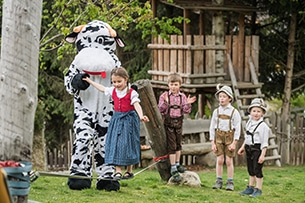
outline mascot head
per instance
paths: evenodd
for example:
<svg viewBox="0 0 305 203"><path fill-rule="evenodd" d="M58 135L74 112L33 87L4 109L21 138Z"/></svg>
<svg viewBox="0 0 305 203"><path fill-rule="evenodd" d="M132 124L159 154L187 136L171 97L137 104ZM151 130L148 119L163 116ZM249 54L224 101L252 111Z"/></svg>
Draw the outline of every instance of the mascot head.
<svg viewBox="0 0 305 203"><path fill-rule="evenodd" d="M125 45L121 38L118 35L114 29L112 29L110 25L102 21L96 20L95 20L85 25L81 25L74 28L72 33L71 33L67 36L66 36L65 40L70 43L75 43L78 51L79 52L84 48L92 48L103 49L107 51L111 54L115 53L116 46L116 42L120 47L124 47Z"/></svg>
<svg viewBox="0 0 305 203"><path fill-rule="evenodd" d="M122 39L118 35L114 29L112 29L110 25L102 21L94 20L85 25L81 25L74 28L72 33L71 33L65 37L65 40L70 43L75 43L78 53L74 61L74 65L78 65L78 70L83 70L88 69L88 71L100 71L100 69L106 70L110 70L116 67L120 67L121 63L115 53L117 43L120 47L124 47L125 45ZM109 55L107 57L106 51Z"/></svg>

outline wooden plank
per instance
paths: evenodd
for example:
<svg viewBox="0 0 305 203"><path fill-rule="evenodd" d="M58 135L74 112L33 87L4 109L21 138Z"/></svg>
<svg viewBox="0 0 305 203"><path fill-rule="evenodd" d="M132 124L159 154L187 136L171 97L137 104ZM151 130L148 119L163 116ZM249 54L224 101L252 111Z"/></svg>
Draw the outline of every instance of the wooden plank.
<svg viewBox="0 0 305 203"><path fill-rule="evenodd" d="M232 46L232 42L231 44L232 39L231 35L227 35L225 38L225 40L226 52L224 53L231 55L232 51L231 52ZM225 73L229 73L228 64L227 57L224 57L224 71ZM230 78L229 74L225 74L227 75L223 78L226 80L230 80Z"/></svg>
<svg viewBox="0 0 305 203"><path fill-rule="evenodd" d="M178 50L178 73L184 73L183 69L184 65L185 58L184 55L184 51L182 50ZM177 41L179 45L183 45L183 36L179 35L178 34L178 38ZM185 80L182 82L185 83Z"/></svg>
<svg viewBox="0 0 305 203"><path fill-rule="evenodd" d="M191 27L190 23L188 23L185 21L183 21L183 32L185 36L188 35L192 34L191 33ZM191 10L189 9L183 9L183 17L187 19L190 19Z"/></svg>
<svg viewBox="0 0 305 203"><path fill-rule="evenodd" d="M219 73L203 74L190 74L180 73L181 78L182 77L189 78L199 78L204 77L202 78L215 77L223 76L226 74L224 73ZM161 75L165 76L171 73L172 72L162 71L158 71L148 70L148 74L157 75Z"/></svg>
<svg viewBox="0 0 305 203"><path fill-rule="evenodd" d="M192 134L204 132L209 132L210 120L208 119L184 119L183 124L183 134Z"/></svg>
<svg viewBox="0 0 305 203"><path fill-rule="evenodd" d="M229 71L232 83L234 94L236 98L239 96L240 96L239 90L235 88L237 87L237 81L234 70L232 62L229 54L227 54L228 65L229 67ZM242 104L240 100L238 100L236 101L239 107L243 105ZM245 115L242 115L244 113L242 112L241 112L241 116L243 116Z"/></svg>
<svg viewBox="0 0 305 203"><path fill-rule="evenodd" d="M228 48L224 45L179 45L171 44L167 45L163 44L148 44L147 46L149 49L156 50L160 49L165 50L167 49L172 50L172 49L179 50L179 49L184 50L225 50Z"/></svg>
<svg viewBox="0 0 305 203"><path fill-rule="evenodd" d="M240 75L239 72L240 72L239 67L240 69L238 62L238 57L239 53L238 46L238 38L237 36L233 36L232 51L232 64L234 68L233 71L234 69L234 73L236 80L237 81L243 81L241 80L240 80L239 75Z"/></svg>
<svg viewBox="0 0 305 203"><path fill-rule="evenodd" d="M213 50L209 50L208 52L207 50L205 56L206 60L205 69L205 73L209 74L213 73L217 73L216 72L215 68L216 70L215 59L216 61L215 51ZM206 44L209 45L214 45L215 43L215 36L206 36ZM208 78L206 81L206 83L216 83L216 82L215 78Z"/></svg>
<svg viewBox="0 0 305 203"><path fill-rule="evenodd" d="M282 159L281 158L281 156L280 155L276 155L274 156L267 156L265 157L265 161L276 160Z"/></svg>
<svg viewBox="0 0 305 203"><path fill-rule="evenodd" d="M205 143L196 143L186 144L182 144L182 148L181 155L199 155L208 153L212 151L211 143L209 142Z"/></svg>
<svg viewBox="0 0 305 203"><path fill-rule="evenodd" d="M167 144L163 141L166 140L166 136L162 117L158 107L154 92L150 83L149 80L139 80L135 83L138 87L138 92L141 100L141 104L144 114L148 116L151 122L145 122L144 125L147 130L149 140L150 140L151 147L157 157L163 156L167 154ZM167 160L167 162L160 162L157 166L160 175L162 179L167 181L171 177L169 170L170 164Z"/></svg>
<svg viewBox="0 0 305 203"><path fill-rule="evenodd" d="M171 66L170 71L172 72L176 72L178 71L177 62L177 50L173 49L171 49L170 52L170 68ZM170 40L171 38L171 45L176 45L177 43L177 35L171 35Z"/></svg>
<svg viewBox="0 0 305 203"><path fill-rule="evenodd" d="M171 73L170 55L170 51L168 50L163 50L163 70L166 71L170 71ZM163 43L164 45L168 45L170 43L165 39L163 39ZM163 79L164 81L166 80L167 82L167 78L164 77Z"/></svg>
<svg viewBox="0 0 305 203"><path fill-rule="evenodd" d="M192 56L192 51L190 50L186 50L185 53L186 61L185 59L186 64L185 62L185 67L183 72L188 74L192 74L193 73L192 70L193 61ZM186 35L186 43L187 45L191 45L192 43L192 35ZM185 83L190 84L191 84L191 80L187 78L186 79Z"/></svg>
<svg viewBox="0 0 305 203"><path fill-rule="evenodd" d="M244 81L249 82L251 82L250 73L248 59L250 57L251 47L251 38L250 36L246 36L245 41L245 61L244 76Z"/></svg>
<svg viewBox="0 0 305 203"><path fill-rule="evenodd" d="M157 70L163 71L164 70L163 63L163 50L159 50L157 51L158 53L158 65ZM159 44L163 44L163 40L160 35L159 37L158 35L158 42ZM159 76L158 75L157 80L164 81L165 81L163 76Z"/></svg>
<svg viewBox="0 0 305 203"><path fill-rule="evenodd" d="M152 70L158 70L158 50L152 50ZM158 80L158 76L154 76L153 74L152 79L153 80ZM154 38L152 39L154 43L156 43L158 39L156 38Z"/></svg>
<svg viewBox="0 0 305 203"><path fill-rule="evenodd" d="M193 53L194 51L193 57L194 55L193 73L196 74L200 74L204 73L204 67L203 63L204 57L203 58L204 51L202 50L194 50ZM199 45L203 45L203 40L204 40L202 35L194 35L194 44ZM192 83L202 83L205 81L202 79L197 78L199 79L192 80Z"/></svg>
<svg viewBox="0 0 305 203"><path fill-rule="evenodd" d="M268 150L273 149L278 149L279 146L277 145L269 145L267 148Z"/></svg>
<svg viewBox="0 0 305 203"><path fill-rule="evenodd" d="M260 83L256 84L243 82L238 82L236 86L235 87L235 88L240 89L246 89L261 88L263 84L264 83Z"/></svg>
<svg viewBox="0 0 305 203"><path fill-rule="evenodd" d="M245 34L244 25L245 17L243 13L239 13L239 17L238 24L239 22L238 40L238 66L237 66L239 70L238 72L237 79L238 77L240 81L245 81L244 76L244 58L245 46L244 42L245 38Z"/></svg>
<svg viewBox="0 0 305 203"><path fill-rule="evenodd" d="M259 36L252 35L251 53L252 59L254 66L255 67L257 72L259 72Z"/></svg>
<svg viewBox="0 0 305 203"><path fill-rule="evenodd" d="M200 155L208 153L212 151L211 147L211 143L209 142L205 143L200 143L182 144L181 156L182 155ZM145 150L141 151L141 159L153 159L154 155L154 154L153 150L149 149L151 150Z"/></svg>
<svg viewBox="0 0 305 203"><path fill-rule="evenodd" d="M241 99L249 99L260 98L264 98L265 95L264 94L258 95L260 94L248 94L246 95L241 95L236 98Z"/></svg>

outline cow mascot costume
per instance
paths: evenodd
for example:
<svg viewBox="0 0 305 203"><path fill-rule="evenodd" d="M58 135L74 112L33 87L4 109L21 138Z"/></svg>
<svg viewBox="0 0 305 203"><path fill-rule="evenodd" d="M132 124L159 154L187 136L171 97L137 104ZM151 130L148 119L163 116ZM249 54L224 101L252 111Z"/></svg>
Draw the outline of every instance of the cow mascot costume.
<svg viewBox="0 0 305 203"><path fill-rule="evenodd" d="M65 75L65 86L67 91L74 96L74 120L73 127L76 138L73 144L73 149L70 170L71 177L68 180L68 185L70 189L79 190L90 188L94 161L95 170L98 176L96 187L99 190L116 191L120 189L120 185L118 181L111 180L114 170L114 166L109 166L104 163L105 148L105 141L107 133L108 124L113 113L113 104L110 97L106 96L81 79L85 77L89 77L94 81L107 86L111 86L111 79L110 74L112 69L122 66L117 56L115 55L116 43L123 48L124 44L115 31L106 23L101 21L96 20L84 25L75 27L72 33L65 38L68 43L75 43L78 52ZM79 178L79 176L84 176L84 179Z"/></svg>

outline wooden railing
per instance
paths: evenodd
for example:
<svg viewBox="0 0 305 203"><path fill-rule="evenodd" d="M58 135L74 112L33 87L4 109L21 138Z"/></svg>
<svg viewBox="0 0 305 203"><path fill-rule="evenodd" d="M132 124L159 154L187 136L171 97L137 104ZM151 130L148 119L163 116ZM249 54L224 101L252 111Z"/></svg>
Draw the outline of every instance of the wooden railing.
<svg viewBox="0 0 305 203"><path fill-rule="evenodd" d="M152 50L152 69L147 72L152 75L152 81L161 84L162 82L166 82L168 73L177 72L182 76L184 85L187 86L192 87L192 85L203 85L214 84L230 78L226 61L225 52L231 55L233 65L236 72L237 81L250 81L249 74L249 66L246 62L248 57L251 56L256 67L258 67L258 58L259 36L246 36L244 42L241 42L237 36L226 36L225 41L225 45L215 45L215 36L199 35L188 35L184 38L179 35L170 35L170 44L167 40L160 37L153 39L152 44L148 44L148 48ZM215 57L220 54L224 55L222 57ZM225 65L221 65L221 58Z"/></svg>

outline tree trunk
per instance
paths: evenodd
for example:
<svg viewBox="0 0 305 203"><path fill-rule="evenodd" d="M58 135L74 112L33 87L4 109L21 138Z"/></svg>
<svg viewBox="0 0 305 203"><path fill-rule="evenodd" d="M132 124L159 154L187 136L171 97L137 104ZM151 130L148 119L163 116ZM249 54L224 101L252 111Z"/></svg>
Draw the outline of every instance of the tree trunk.
<svg viewBox="0 0 305 203"><path fill-rule="evenodd" d="M225 35L225 31L223 15L222 11L214 11L213 15L212 24L213 22L212 30L214 36L215 34L215 45L224 45ZM219 73L223 73L224 61L224 51L222 50L216 50L215 53L216 61L215 59L216 72ZM220 6L224 4L224 0L219 0L215 1L212 1L212 5L213 4L216 6ZM222 78L217 79L222 82L223 78Z"/></svg>
<svg viewBox="0 0 305 203"><path fill-rule="evenodd" d="M32 142L34 125L34 118L37 102L38 61L39 51L39 42L41 22L42 0L19 0L14 1L8 0L3 0L1 49L0 70L0 93L1 97L0 102L0 160L31 161ZM19 197L18 202L27 201L27 195Z"/></svg>
<svg viewBox="0 0 305 203"><path fill-rule="evenodd" d="M282 122L282 132L287 135L288 140L287 141L286 146L282 147L281 157L282 161L282 163L287 164L289 163L289 144L290 140L288 136L290 134L288 131L290 128L286 125L289 125L290 111L292 83L293 69L294 66L295 42L296 26L297 22L296 20L297 16L296 12L292 12L291 14L290 29L288 43L287 65L286 71L284 93L283 103L282 110L281 118Z"/></svg>
<svg viewBox="0 0 305 203"><path fill-rule="evenodd" d="M151 147L154 152L155 157L161 157L167 155L167 143L165 131L163 124L162 116L158 108L158 105L151 85L149 80L140 80L135 83L138 87L138 92L140 96L142 109L143 109L143 113L149 117L150 121L144 123L149 139ZM157 168L162 179L167 181L170 177L170 164L168 159L165 159L157 164Z"/></svg>

